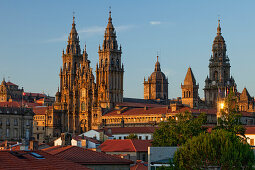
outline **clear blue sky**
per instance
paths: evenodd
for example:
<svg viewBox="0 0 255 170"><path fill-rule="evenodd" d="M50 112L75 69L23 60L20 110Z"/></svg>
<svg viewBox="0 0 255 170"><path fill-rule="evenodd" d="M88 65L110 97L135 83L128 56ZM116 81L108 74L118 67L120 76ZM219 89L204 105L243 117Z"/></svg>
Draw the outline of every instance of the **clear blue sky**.
<svg viewBox="0 0 255 170"><path fill-rule="evenodd" d="M4 77L21 86L27 91L36 92L44 92L54 96L59 84L59 70L62 63L61 55L67 44L67 37L71 29L73 10L75 12L77 27L80 38L82 49L86 41L88 54L94 71L98 58L98 45L102 44L104 29L107 24L109 5L112 9L113 23L117 30L117 39L123 50L122 59L125 68L124 79L124 96L143 98L143 84L144 76L148 77L153 72L157 54L158 52L162 70L169 78L169 99L181 96L180 85L183 81L188 67L191 66L196 79L200 86L199 92L202 99L204 95L203 90L205 77L209 74L208 67L213 39L216 35L217 19L220 14L222 30L227 46L227 51L231 64L231 74L235 77L239 92L246 86L251 95L255 95L255 80L253 71L255 60L254 46L255 32L255 1L251 0L242 1L238 0L167 0L163 1L145 0L103 0L82 0L78 1L62 0L23 0L9 0L5 1L1 0L0 5L0 54L1 58L0 67L0 77Z"/></svg>

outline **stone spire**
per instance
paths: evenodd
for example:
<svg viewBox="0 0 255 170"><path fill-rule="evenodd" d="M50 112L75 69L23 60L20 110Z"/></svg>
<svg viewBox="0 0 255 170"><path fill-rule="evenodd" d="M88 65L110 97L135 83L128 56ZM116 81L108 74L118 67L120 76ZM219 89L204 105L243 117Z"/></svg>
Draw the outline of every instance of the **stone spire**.
<svg viewBox="0 0 255 170"><path fill-rule="evenodd" d="M80 54L80 52L79 37L76 29L75 18L73 15L73 19L72 28L68 38L68 43L66 51L67 54Z"/></svg>
<svg viewBox="0 0 255 170"><path fill-rule="evenodd" d="M196 85L196 81L193 73L191 68L189 67L184 81L184 85Z"/></svg>
<svg viewBox="0 0 255 170"><path fill-rule="evenodd" d="M220 24L220 20L218 20L217 35L221 35L221 29Z"/></svg>
<svg viewBox="0 0 255 170"><path fill-rule="evenodd" d="M118 48L118 46L116 38L116 34L115 29L112 23L111 11L109 11L109 15L108 22L105 32L104 39L102 47L104 49L112 49L117 50Z"/></svg>
<svg viewBox="0 0 255 170"><path fill-rule="evenodd" d="M155 67L154 71L159 71L160 72L161 71L160 64L158 60L158 55L157 58L157 62L155 63Z"/></svg>

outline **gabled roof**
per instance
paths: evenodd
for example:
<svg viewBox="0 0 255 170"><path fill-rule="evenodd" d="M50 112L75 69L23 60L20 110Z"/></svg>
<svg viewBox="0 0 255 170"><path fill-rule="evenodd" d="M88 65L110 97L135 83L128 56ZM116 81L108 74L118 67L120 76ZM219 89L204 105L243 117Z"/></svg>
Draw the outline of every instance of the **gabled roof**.
<svg viewBox="0 0 255 170"><path fill-rule="evenodd" d="M21 102L23 101L17 102L18 101L14 101L10 102L0 102L0 107L21 107L22 105L22 104L26 107L30 107L41 106L41 104L28 102L25 101Z"/></svg>
<svg viewBox="0 0 255 170"><path fill-rule="evenodd" d="M48 109L52 109L52 106L47 107L49 106L40 106L38 107L33 107L33 110L36 115L45 115L47 110Z"/></svg>
<svg viewBox="0 0 255 170"><path fill-rule="evenodd" d="M5 84L8 86L19 86L9 81Z"/></svg>
<svg viewBox="0 0 255 170"><path fill-rule="evenodd" d="M8 151L0 151L0 169L16 169L14 170L23 169L61 169L59 170L68 169L90 169L83 166L75 163L68 160L57 157L42 151L20 151L14 152ZM39 159L31 155L32 152L40 155L44 157L40 159ZM16 153L17 156L15 156L15 152Z"/></svg>
<svg viewBox="0 0 255 170"><path fill-rule="evenodd" d="M139 161L136 161L138 162L129 169L132 170L148 170L148 163L143 163Z"/></svg>
<svg viewBox="0 0 255 170"><path fill-rule="evenodd" d="M57 147L53 147L45 149L43 149L44 151L61 158L65 159L78 163L86 165L87 164L132 164L133 162L129 160L123 159L116 156L114 156L100 152L93 151L88 149L80 148L82 147L72 146L67 146L63 147L59 146Z"/></svg>
<svg viewBox="0 0 255 170"><path fill-rule="evenodd" d="M189 67L184 81L184 85L196 85L196 81L193 73L191 68Z"/></svg>
<svg viewBox="0 0 255 170"><path fill-rule="evenodd" d="M245 88L244 88L240 96L240 100L245 100L250 101L251 99L251 97L247 89Z"/></svg>
<svg viewBox="0 0 255 170"><path fill-rule="evenodd" d="M149 148L152 144L151 145L151 140L147 140L129 139L126 139L122 140L107 140L102 144L98 147L104 152L147 152L148 150L148 146Z"/></svg>

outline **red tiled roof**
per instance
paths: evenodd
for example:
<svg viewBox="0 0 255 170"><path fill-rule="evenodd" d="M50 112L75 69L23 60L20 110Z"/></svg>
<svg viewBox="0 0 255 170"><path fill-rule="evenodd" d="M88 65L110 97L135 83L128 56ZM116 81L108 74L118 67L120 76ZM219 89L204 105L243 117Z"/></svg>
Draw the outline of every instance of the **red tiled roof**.
<svg viewBox="0 0 255 170"><path fill-rule="evenodd" d="M109 112L104 115L104 116L108 117L106 116L125 115L140 115L147 114L145 115L152 114L165 114L170 112L171 110L161 106L162 107L148 108L147 109L141 108L130 108L122 113L118 113L118 110L114 110Z"/></svg>
<svg viewBox="0 0 255 170"><path fill-rule="evenodd" d="M20 151L17 153L23 154L20 158L12 154L11 155L11 151L0 151L0 169L16 169L14 170L23 169L62 169L90 169L83 166L75 163L68 160L62 159L42 151L32 151L44 157L44 159L38 159L31 155L31 151Z"/></svg>
<svg viewBox="0 0 255 170"><path fill-rule="evenodd" d="M26 96L39 97L46 97L47 95L40 93L34 93L28 92L24 92L23 95Z"/></svg>
<svg viewBox="0 0 255 170"><path fill-rule="evenodd" d="M6 85L11 86L17 86L17 85L9 81L9 82L6 83Z"/></svg>
<svg viewBox="0 0 255 170"><path fill-rule="evenodd" d="M37 115L45 115L47 110L48 109L52 109L52 106L47 107L49 106L43 106L41 107L33 107L33 112Z"/></svg>
<svg viewBox="0 0 255 170"><path fill-rule="evenodd" d="M15 101L11 102L0 102L0 107L21 107L22 106L22 102L20 101L21 102ZM29 108L37 106L41 106L41 104L28 102L23 101L23 105L26 107L31 107Z"/></svg>
<svg viewBox="0 0 255 170"><path fill-rule="evenodd" d="M156 128L157 127L114 127L112 128L108 128L100 129L100 131L103 131L107 133L110 129L112 135L117 134L126 134L135 133L133 134L140 133L154 133L154 132Z"/></svg>
<svg viewBox="0 0 255 170"><path fill-rule="evenodd" d="M147 152L148 150L148 146L149 148L152 144L151 145L151 140L145 140L129 139L126 139L122 140L107 140L102 144L98 147L104 152Z"/></svg>
<svg viewBox="0 0 255 170"><path fill-rule="evenodd" d="M135 107L146 107L144 106L149 107L159 107L166 106L168 105L154 104L141 103L129 102L123 102L121 103L117 103L118 106Z"/></svg>
<svg viewBox="0 0 255 170"><path fill-rule="evenodd" d="M148 166L145 166L145 163L137 162L135 165L131 166L130 170L148 170Z"/></svg>
<svg viewBox="0 0 255 170"><path fill-rule="evenodd" d="M93 151L88 149L80 148L82 147L72 146L67 146L63 147L59 146L61 147L50 147L54 149L49 149L51 148L44 149L44 151L61 158L65 159L78 163L86 165L87 164L132 164L133 162L129 160L124 159L114 156L100 152Z"/></svg>
<svg viewBox="0 0 255 170"><path fill-rule="evenodd" d="M245 126L246 130L245 134L254 134L255 136L255 126Z"/></svg>

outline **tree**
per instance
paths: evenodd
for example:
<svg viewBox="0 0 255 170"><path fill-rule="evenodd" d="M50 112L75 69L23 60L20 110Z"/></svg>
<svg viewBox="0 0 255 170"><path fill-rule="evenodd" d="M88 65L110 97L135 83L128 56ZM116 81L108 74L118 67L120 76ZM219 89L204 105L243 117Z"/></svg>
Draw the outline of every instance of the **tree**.
<svg viewBox="0 0 255 170"><path fill-rule="evenodd" d="M203 133L189 140L181 147L177 150L174 156L174 161L175 169L206 169L210 167L219 167L222 169L251 169L254 162L254 155L253 151L247 143L242 140L244 139L231 132L221 129L219 130L214 130L210 133Z"/></svg>
<svg viewBox="0 0 255 170"><path fill-rule="evenodd" d="M125 138L130 139L138 139L138 136L135 134L132 133L130 134Z"/></svg>
<svg viewBox="0 0 255 170"><path fill-rule="evenodd" d="M152 145L155 146L179 146L185 143L188 139L201 133L207 130L208 129L202 126L202 125L206 123L206 116L205 114L201 114L197 117L191 116L193 115L189 112L184 112L186 113L181 113L176 116L176 119L169 118L167 122L162 122L159 124L159 128L154 131Z"/></svg>
<svg viewBox="0 0 255 170"><path fill-rule="evenodd" d="M237 98L233 90L230 90L230 92L226 98L224 102L224 107L221 109L220 114L221 112L221 117L218 118L218 126L215 127L215 129L224 129L230 132L241 135L241 136L245 137L245 130L246 130L241 121L241 119L242 115L240 114L238 105L237 104Z"/></svg>

